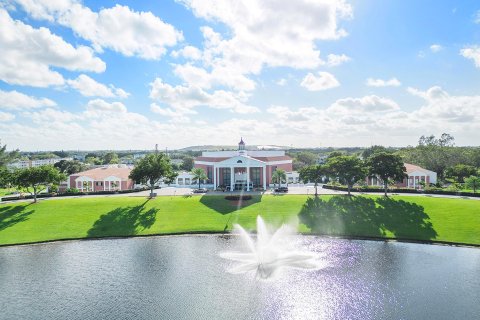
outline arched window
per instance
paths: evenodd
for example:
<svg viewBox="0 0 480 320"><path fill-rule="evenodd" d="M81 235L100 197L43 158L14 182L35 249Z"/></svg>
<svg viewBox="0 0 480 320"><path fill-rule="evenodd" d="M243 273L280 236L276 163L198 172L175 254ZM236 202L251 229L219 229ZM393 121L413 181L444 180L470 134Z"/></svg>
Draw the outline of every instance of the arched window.
<svg viewBox="0 0 480 320"><path fill-rule="evenodd" d="M237 163L243 163L242 160L238 160Z"/></svg>

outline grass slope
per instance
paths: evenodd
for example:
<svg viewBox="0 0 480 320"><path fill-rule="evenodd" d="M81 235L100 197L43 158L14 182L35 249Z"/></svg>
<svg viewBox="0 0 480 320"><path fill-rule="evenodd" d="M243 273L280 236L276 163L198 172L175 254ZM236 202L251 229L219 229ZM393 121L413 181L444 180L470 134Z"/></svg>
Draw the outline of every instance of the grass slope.
<svg viewBox="0 0 480 320"><path fill-rule="evenodd" d="M303 195L288 195L276 196L255 196L240 206L219 196L161 197L148 201L144 198L132 197L84 198L41 201L37 204L23 203L0 205L0 244L15 244L59 239L194 232L222 232L226 226L229 231L236 222L249 229L255 229L255 217L260 214L267 222L277 225L286 222L300 222L299 232L350 236L393 237L406 239L431 240L467 243L480 245L480 201L460 199L397 196L388 198L369 196L358 196L351 199L345 196L322 196L317 199Z"/></svg>

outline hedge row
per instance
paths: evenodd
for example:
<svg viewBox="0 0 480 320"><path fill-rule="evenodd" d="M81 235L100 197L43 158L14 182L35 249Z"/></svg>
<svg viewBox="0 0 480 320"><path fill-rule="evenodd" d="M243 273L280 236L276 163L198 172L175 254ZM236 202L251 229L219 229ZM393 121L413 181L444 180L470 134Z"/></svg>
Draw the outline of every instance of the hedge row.
<svg viewBox="0 0 480 320"><path fill-rule="evenodd" d="M244 200L248 200L252 199L252 196L250 195L230 195L225 197L226 200L232 200L237 201Z"/></svg>
<svg viewBox="0 0 480 320"><path fill-rule="evenodd" d="M467 192L455 191L433 190L419 190L408 188L397 188L393 189L389 188L387 192L394 193L403 193L426 194L451 195L459 196L480 197L480 193ZM354 187L350 190L353 192L383 192L383 188L373 187L374 188L368 187ZM348 191L348 188L343 186L332 186L324 185L323 188L328 189L342 191Z"/></svg>
<svg viewBox="0 0 480 320"><path fill-rule="evenodd" d="M140 189L125 190L113 191L108 191L86 192L69 192L58 194L53 193L51 194L37 194L37 198L64 197L74 196L95 195L118 194L125 194L138 192L150 190L146 188ZM23 199L32 199L35 197L32 195L27 195L21 196L17 195L15 196L8 196L2 197L1 201L11 201Z"/></svg>

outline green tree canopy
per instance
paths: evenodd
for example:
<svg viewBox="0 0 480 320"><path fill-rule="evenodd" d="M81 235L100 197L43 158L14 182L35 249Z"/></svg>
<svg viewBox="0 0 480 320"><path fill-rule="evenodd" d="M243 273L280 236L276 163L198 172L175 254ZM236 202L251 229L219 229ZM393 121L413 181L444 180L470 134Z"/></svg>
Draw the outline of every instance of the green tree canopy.
<svg viewBox="0 0 480 320"><path fill-rule="evenodd" d="M54 164L55 169L56 168L62 173L69 175L83 171L86 169L86 166L82 163L76 160L62 160Z"/></svg>
<svg viewBox="0 0 480 320"><path fill-rule="evenodd" d="M433 171L437 173L440 180L444 180L446 167L447 168L462 162L458 162L462 155L458 152L458 148L454 147L454 137L445 133L438 139L433 135L420 137L417 147L406 148L400 151L401 156L402 155L406 162L416 164Z"/></svg>
<svg viewBox="0 0 480 320"><path fill-rule="evenodd" d="M0 168L3 167L12 162L19 157L19 152L20 151L16 150L9 152L6 150L7 146L8 145L4 145L2 146L0 142Z"/></svg>
<svg viewBox="0 0 480 320"><path fill-rule="evenodd" d="M318 165L313 165L302 168L299 173L300 180L301 180L305 183L314 183L315 189L315 196L317 196L318 192L317 188L319 183L322 183L324 178L327 174L327 168L325 165L321 165L317 164Z"/></svg>
<svg viewBox="0 0 480 320"><path fill-rule="evenodd" d="M474 176L473 175L465 179L465 186L470 189L473 189L474 194L478 188L479 190L480 186L480 177Z"/></svg>
<svg viewBox="0 0 480 320"><path fill-rule="evenodd" d="M193 169L194 165L194 158L191 156L185 156L183 159L181 166L181 169L187 171L191 171Z"/></svg>
<svg viewBox="0 0 480 320"><path fill-rule="evenodd" d="M85 158L85 163L91 164L94 165L100 165L104 162L99 158L91 156Z"/></svg>
<svg viewBox="0 0 480 320"><path fill-rule="evenodd" d="M192 174L194 179L198 181L198 187L200 190L201 185L201 181L207 180L208 178L207 174L205 173L204 169L200 168L195 168L191 170L191 174Z"/></svg>
<svg viewBox="0 0 480 320"><path fill-rule="evenodd" d="M155 185L162 179L171 179L175 174L170 163L170 159L163 153L155 153L147 155L143 158L139 160L134 169L130 172L129 178L135 181L135 182L147 185L151 191L150 193L153 197L153 192Z"/></svg>
<svg viewBox="0 0 480 320"><path fill-rule="evenodd" d="M44 166L33 167L22 169L15 171L12 175L12 184L20 188L24 188L34 195L34 202L37 202L37 195L42 191L48 187L57 185L63 181L67 179L66 175L61 173L58 169L50 165L42 165Z"/></svg>
<svg viewBox="0 0 480 320"><path fill-rule="evenodd" d="M446 177L451 178L453 178L456 182L463 183L465 178L475 174L477 173L477 169L473 166L462 164L458 164L456 165L448 168L445 173Z"/></svg>
<svg viewBox="0 0 480 320"><path fill-rule="evenodd" d="M344 152L340 151L333 151L329 153L327 157L327 162L328 160L329 159L335 157L347 155Z"/></svg>
<svg viewBox="0 0 480 320"><path fill-rule="evenodd" d="M361 155L363 159L367 159L372 155L376 153L383 152L389 152L389 151L386 147L379 145L374 145L370 147L369 147L364 150L363 151Z"/></svg>
<svg viewBox="0 0 480 320"><path fill-rule="evenodd" d="M351 189L355 183L361 180L364 180L366 176L368 171L365 164L362 160L355 156L339 156L328 159L327 164L329 174L334 178L338 178L340 182L347 185L348 191L348 195L350 195Z"/></svg>
<svg viewBox="0 0 480 320"><path fill-rule="evenodd" d="M113 152L107 152L103 157L103 164L118 164L119 162L119 157L117 153Z"/></svg>
<svg viewBox="0 0 480 320"><path fill-rule="evenodd" d="M389 180L399 181L403 180L406 176L406 169L404 165L403 161L401 157L397 155L383 152L381 152L371 156L367 161L367 166L369 169L369 174L373 176L377 176L383 180L385 196L387 196L387 192Z"/></svg>

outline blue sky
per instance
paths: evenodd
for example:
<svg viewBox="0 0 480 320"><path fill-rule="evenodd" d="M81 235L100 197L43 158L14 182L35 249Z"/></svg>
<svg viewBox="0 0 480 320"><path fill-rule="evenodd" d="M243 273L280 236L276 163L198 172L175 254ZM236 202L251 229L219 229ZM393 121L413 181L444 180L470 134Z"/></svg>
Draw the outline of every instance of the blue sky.
<svg viewBox="0 0 480 320"><path fill-rule="evenodd" d="M477 145L480 137L480 4L476 1L353 0L285 1L184 0L174 1L152 1L0 0L0 56L0 139L11 148L38 150L147 149L157 144L171 149L203 144L235 144L241 135L250 144L272 144L308 147L389 145L394 146L416 145L419 135L452 133L458 145Z"/></svg>

